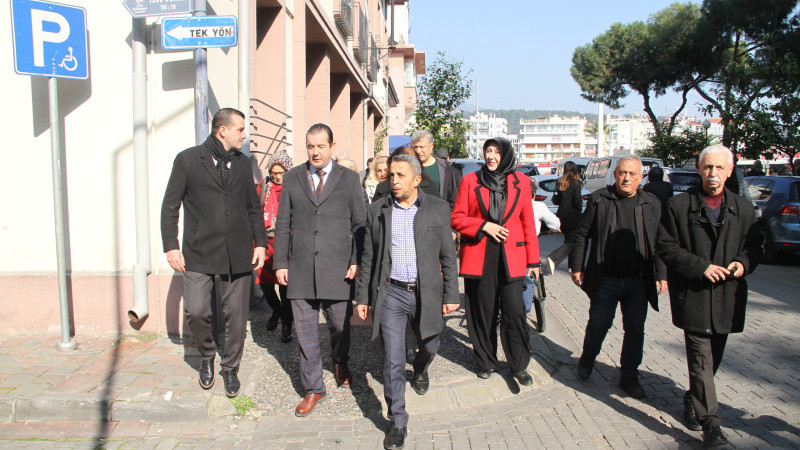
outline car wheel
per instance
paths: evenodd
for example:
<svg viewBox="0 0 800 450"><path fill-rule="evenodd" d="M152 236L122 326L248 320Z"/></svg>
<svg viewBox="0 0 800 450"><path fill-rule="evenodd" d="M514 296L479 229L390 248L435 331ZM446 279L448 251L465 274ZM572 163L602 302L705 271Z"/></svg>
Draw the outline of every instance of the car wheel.
<svg viewBox="0 0 800 450"><path fill-rule="evenodd" d="M767 226L763 225L761 228L764 239L763 250L764 250L761 262L767 264L771 264L775 262L778 258L778 254L775 250L774 242Z"/></svg>

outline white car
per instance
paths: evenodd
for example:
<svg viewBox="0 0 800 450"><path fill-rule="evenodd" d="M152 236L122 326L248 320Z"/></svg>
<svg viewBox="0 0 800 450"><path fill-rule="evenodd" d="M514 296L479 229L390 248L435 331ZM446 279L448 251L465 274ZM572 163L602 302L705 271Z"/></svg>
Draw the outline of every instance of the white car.
<svg viewBox="0 0 800 450"><path fill-rule="evenodd" d="M552 199L554 193L556 189L556 184L559 177L558 175L549 174L547 175L541 175L531 176L530 178L536 181L538 188L534 198L535 200L544 202L553 213L557 212L558 206L553 204ZM581 191L581 196L583 200L582 206L582 210L585 209L586 202L591 196L591 192L584 188Z"/></svg>

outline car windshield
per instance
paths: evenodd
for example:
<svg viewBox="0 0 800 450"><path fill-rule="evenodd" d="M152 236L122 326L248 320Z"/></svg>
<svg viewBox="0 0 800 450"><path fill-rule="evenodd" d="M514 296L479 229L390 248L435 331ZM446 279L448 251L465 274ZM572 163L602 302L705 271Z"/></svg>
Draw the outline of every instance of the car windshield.
<svg viewBox="0 0 800 450"><path fill-rule="evenodd" d="M470 173L478 171L483 165L482 163L472 163L474 162L464 163L458 162L453 165L461 171L462 176Z"/></svg>

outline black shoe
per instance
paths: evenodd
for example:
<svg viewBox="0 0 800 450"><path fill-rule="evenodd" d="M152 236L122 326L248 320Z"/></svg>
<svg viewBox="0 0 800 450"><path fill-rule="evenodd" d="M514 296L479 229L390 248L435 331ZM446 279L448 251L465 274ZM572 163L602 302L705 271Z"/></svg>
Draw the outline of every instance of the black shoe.
<svg viewBox="0 0 800 450"><path fill-rule="evenodd" d="M631 397L639 399L645 397L645 392L643 388L640 384L637 375L623 375L620 379L619 386Z"/></svg>
<svg viewBox="0 0 800 450"><path fill-rule="evenodd" d="M725 435L721 430L720 426L712 426L703 431L703 444L705 448L718 449L723 449L732 448Z"/></svg>
<svg viewBox="0 0 800 450"><path fill-rule="evenodd" d="M486 379L490 378L490 377L494 371L493 369L488 369L484 370L480 370L477 372L477 376L482 379Z"/></svg>
<svg viewBox="0 0 800 450"><path fill-rule="evenodd" d="M238 378L236 370L223 370L223 377L225 388L226 395L230 398L236 397L240 393L241 384Z"/></svg>
<svg viewBox="0 0 800 450"><path fill-rule="evenodd" d="M385 449L404 449L404 441L407 434L407 427L392 427L391 429L385 438L383 444Z"/></svg>
<svg viewBox="0 0 800 450"><path fill-rule="evenodd" d="M414 362L416 358L416 349L412 348L410 348L406 350L406 360L407 364L413 365Z"/></svg>
<svg viewBox="0 0 800 450"><path fill-rule="evenodd" d="M427 373L421 373L417 374L415 373L411 382L411 386L418 395L423 395L427 393L429 388L429 378Z"/></svg>
<svg viewBox="0 0 800 450"><path fill-rule="evenodd" d="M594 361L589 362L584 360L584 359L580 357L577 368L577 373L580 379L584 380L588 380L593 370Z"/></svg>
<svg viewBox="0 0 800 450"><path fill-rule="evenodd" d="M270 332L276 329L278 325L279 320L279 316L277 313L273 312L273 313L270 317L267 322L266 329L269 333Z"/></svg>
<svg viewBox="0 0 800 450"><path fill-rule="evenodd" d="M292 342L292 324L290 323L288 324L283 324L282 326L281 337L281 342L284 343L288 343Z"/></svg>
<svg viewBox="0 0 800 450"><path fill-rule="evenodd" d="M213 386L215 381L214 372L214 358L206 360L202 360L199 372L199 383L201 387L206 390L211 389Z"/></svg>
<svg viewBox="0 0 800 450"><path fill-rule="evenodd" d="M516 372L513 372L512 375L518 381L520 385L529 386L533 384L533 380L531 376L524 370Z"/></svg>
<svg viewBox="0 0 800 450"><path fill-rule="evenodd" d="M692 399L690 395L686 396L686 394L683 398L684 406L683 418L687 429L694 431L699 431L703 428L697 419Z"/></svg>

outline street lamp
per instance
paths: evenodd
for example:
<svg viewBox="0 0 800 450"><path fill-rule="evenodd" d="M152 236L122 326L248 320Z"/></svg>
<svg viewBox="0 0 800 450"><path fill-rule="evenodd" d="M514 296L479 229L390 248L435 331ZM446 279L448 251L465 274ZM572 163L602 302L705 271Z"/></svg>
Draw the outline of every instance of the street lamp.
<svg viewBox="0 0 800 450"><path fill-rule="evenodd" d="M711 124L710 120L707 119L702 122L702 126L704 127L705 131L706 140L708 140L708 131L711 125Z"/></svg>

